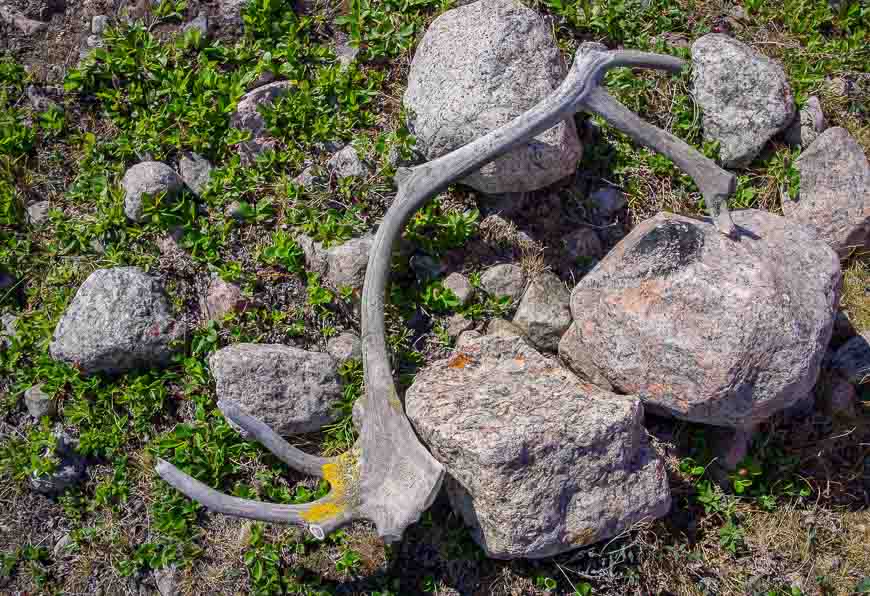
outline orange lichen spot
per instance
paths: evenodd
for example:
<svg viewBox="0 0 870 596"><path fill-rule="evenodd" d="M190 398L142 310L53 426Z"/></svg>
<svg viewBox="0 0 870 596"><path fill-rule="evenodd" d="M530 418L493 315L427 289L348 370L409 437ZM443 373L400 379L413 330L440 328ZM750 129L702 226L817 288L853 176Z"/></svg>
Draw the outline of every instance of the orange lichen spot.
<svg viewBox="0 0 870 596"><path fill-rule="evenodd" d="M461 353L452 358L448 365L449 368L462 369L472 362L472 359L465 354Z"/></svg>
<svg viewBox="0 0 870 596"><path fill-rule="evenodd" d="M345 497L347 492L346 475L347 458L343 454L337 462L324 464L322 468L323 478L329 483L331 488L328 501L312 504L302 515L303 519L311 523L318 523L341 514L345 508Z"/></svg>

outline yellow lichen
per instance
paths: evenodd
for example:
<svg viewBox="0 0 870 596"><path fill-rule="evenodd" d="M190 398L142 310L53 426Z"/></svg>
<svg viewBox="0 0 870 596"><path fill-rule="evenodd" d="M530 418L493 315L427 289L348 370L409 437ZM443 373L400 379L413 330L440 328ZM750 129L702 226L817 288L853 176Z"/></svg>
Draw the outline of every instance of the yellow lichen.
<svg viewBox="0 0 870 596"><path fill-rule="evenodd" d="M322 476L330 484L331 488L327 501L313 504L302 514L303 519L311 523L317 523L336 516L340 514L346 509L348 497L348 475L353 473L354 456L350 452L340 455L336 462L327 463L322 466Z"/></svg>

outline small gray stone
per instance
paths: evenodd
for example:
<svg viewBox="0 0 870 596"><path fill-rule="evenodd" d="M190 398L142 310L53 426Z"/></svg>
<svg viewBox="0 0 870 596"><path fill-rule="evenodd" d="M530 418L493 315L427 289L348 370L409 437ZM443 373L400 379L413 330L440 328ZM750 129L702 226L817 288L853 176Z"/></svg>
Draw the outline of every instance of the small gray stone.
<svg viewBox="0 0 870 596"><path fill-rule="evenodd" d="M520 338L487 335L467 341L453 357L433 363L418 372L406 395L406 411L418 434L447 472L445 484L452 507L472 530L472 536L489 557L500 559L548 557L614 536L642 519L653 519L669 512L670 497L664 461L649 447L642 424L643 408L637 397L609 394L581 382L555 359L545 358Z"/></svg>
<svg viewBox="0 0 870 596"><path fill-rule="evenodd" d="M597 384L603 379L620 393L639 395L649 411L695 422L733 428L757 424L812 392L829 342L840 291L841 273L838 257L813 230L766 211L742 210L731 213L741 235L739 242L721 235L708 219L695 219L664 213L640 223L572 291L571 308L574 322L560 342L559 353L574 371Z"/></svg>
<svg viewBox="0 0 870 596"><path fill-rule="evenodd" d="M354 333L344 332L335 337L331 338L327 341L326 349L329 354L340 364L353 359L359 360L362 355L360 338Z"/></svg>
<svg viewBox="0 0 870 596"><path fill-rule="evenodd" d="M317 242L307 235L299 234L294 239L303 252L306 269L310 272L320 275L321 277L325 276L328 269L327 252L323 247L321 243Z"/></svg>
<svg viewBox="0 0 870 596"><path fill-rule="evenodd" d="M793 96L785 74L781 66L741 42L722 34L708 34L696 40L692 47L693 73L693 93L703 112L702 121L705 139L720 142L720 158L724 166L730 168L745 168L760 152L769 139L787 127L792 121L795 111Z"/></svg>
<svg viewBox="0 0 870 596"><path fill-rule="evenodd" d="M571 324L570 293L560 279L552 273L541 273L532 279L521 300L513 322L537 348L549 351L556 351L562 336Z"/></svg>
<svg viewBox="0 0 870 596"><path fill-rule="evenodd" d="M318 182L319 178L316 174L315 167L309 166L304 169L297 177L293 179L293 182L304 189L309 190Z"/></svg>
<svg viewBox="0 0 870 596"><path fill-rule="evenodd" d="M192 30L197 30L201 33L201 38L204 39L208 37L209 29L209 23L207 15L205 12L200 12L195 18L184 26L183 30L186 32Z"/></svg>
<svg viewBox="0 0 870 596"><path fill-rule="evenodd" d="M369 255L373 240L372 236L365 236L360 238L354 238L340 245L331 247L326 252L326 260L327 266L326 279L337 289L349 287L356 291L362 290Z"/></svg>
<svg viewBox="0 0 870 596"><path fill-rule="evenodd" d="M281 435L290 435L316 431L337 419L336 406L341 402L342 394L336 363L329 354L307 351L285 345L265 344L236 344L219 350L210 357L209 366L215 379L218 398L233 400L252 415L260 419Z"/></svg>
<svg viewBox="0 0 870 596"><path fill-rule="evenodd" d="M18 318L10 312L0 316L0 349L5 349L11 345L11 340L15 337Z"/></svg>
<svg viewBox="0 0 870 596"><path fill-rule="evenodd" d="M251 138L239 144L238 149L241 158L242 164L248 166L254 163L256 157L268 149L275 147L277 142L268 132L265 121L260 111L261 106L271 105L291 90L295 85L290 81L279 81L259 87L248 93L239 101L236 110L231 119L231 127L251 133Z"/></svg>
<svg viewBox="0 0 870 596"><path fill-rule="evenodd" d="M616 187L606 186L593 191L589 196L589 201L591 202L596 213L603 218L608 219L627 206L627 202L624 193Z"/></svg>
<svg viewBox="0 0 870 596"><path fill-rule="evenodd" d="M784 198L782 202L783 213L789 218L812 227L843 257L848 256L853 248L863 248L870 237L870 166L862 148L844 128L834 127L823 132L810 147L801 154L795 164L801 176L799 197L797 201Z"/></svg>
<svg viewBox="0 0 870 596"><path fill-rule="evenodd" d="M38 384L27 389L24 394L25 405L30 415L38 420L44 416L53 417L56 413L56 403L53 397L45 392L42 384Z"/></svg>
<svg viewBox="0 0 870 596"><path fill-rule="evenodd" d="M95 15L91 21L91 33L95 35L101 36L108 27L110 23L109 17L105 15Z"/></svg>
<svg viewBox="0 0 870 596"><path fill-rule="evenodd" d="M167 197L172 198L181 190L183 183L174 170L167 165L159 162L147 161L135 165L128 169L123 178L121 184L125 192L125 213L130 220L137 222L142 220L144 208L144 195L156 195L160 193L166 193Z"/></svg>
<svg viewBox="0 0 870 596"><path fill-rule="evenodd" d="M329 171L340 179L355 177L365 177L368 173L368 169L364 163L360 158L356 150L352 145L348 145L331 157L327 164Z"/></svg>
<svg viewBox="0 0 870 596"><path fill-rule="evenodd" d="M84 480L86 469L86 460L76 452L76 442L62 433L56 433L57 444L53 456L58 461L55 470L46 475L37 476L32 474L28 479L32 490L41 494L52 495L59 494L72 487Z"/></svg>
<svg viewBox="0 0 870 596"><path fill-rule="evenodd" d="M147 368L169 364L173 351L172 344L181 332L170 312L169 306L160 283L137 267L119 267L94 271L81 286L55 329L50 351L53 358L76 366L84 375L100 372L112 374L125 372L140 367Z"/></svg>
<svg viewBox="0 0 870 596"><path fill-rule="evenodd" d="M461 306L466 306L472 299L474 295L474 288L466 276L458 272L454 272L447 276L443 283L444 287L450 290L459 300Z"/></svg>
<svg viewBox="0 0 870 596"><path fill-rule="evenodd" d="M525 280L522 268L514 264L500 264L490 268L481 275L481 287L489 294L495 296L508 296L513 300L519 299L522 295L525 288Z"/></svg>
<svg viewBox="0 0 870 596"><path fill-rule="evenodd" d="M830 364L830 368L837 372L850 382L854 384L862 384L870 380L870 340L870 333L866 332L852 338L846 342L835 352Z"/></svg>
<svg viewBox="0 0 870 596"><path fill-rule="evenodd" d="M56 559L65 555L68 548L74 544L74 541L72 537L68 532L58 539L53 548L53 553Z"/></svg>
<svg viewBox="0 0 870 596"><path fill-rule="evenodd" d="M27 218L30 225L34 226L38 226L44 223L48 218L51 205L49 201L45 200L30 204L27 208Z"/></svg>
<svg viewBox="0 0 870 596"><path fill-rule="evenodd" d="M515 0L486 0L445 11L429 26L413 57L403 104L408 114L408 126L417 140L417 147L430 161L481 137L515 118L551 94L565 77L564 64L550 25L537 13ZM466 177L462 182L484 193L519 192L539 189L573 173L583 152L573 118L569 118Z"/></svg>
<svg viewBox="0 0 870 596"><path fill-rule="evenodd" d="M448 336L452 339L456 339L465 332L471 329L474 324L473 320L469 319L463 315L458 313L449 317L446 321L445 328Z"/></svg>
<svg viewBox="0 0 870 596"><path fill-rule="evenodd" d="M594 229L587 227L579 227L564 237L562 241L564 246L565 256L574 264L586 259L597 260L603 256L604 250L602 243L598 235Z"/></svg>
<svg viewBox="0 0 870 596"><path fill-rule="evenodd" d="M429 255L423 254L415 254L409 260L409 264L414 271L417 280L424 284L437 279L444 273L445 267L441 261Z"/></svg>
<svg viewBox="0 0 870 596"><path fill-rule="evenodd" d="M104 47L105 43L101 36L95 35L89 35L86 39L86 46L91 49Z"/></svg>
<svg viewBox="0 0 870 596"><path fill-rule="evenodd" d="M59 110L63 110L60 106L49 94L48 90L34 85L28 85L24 91L32 108L38 112L44 112L52 109Z"/></svg>
<svg viewBox="0 0 870 596"><path fill-rule="evenodd" d="M156 569L153 573L155 582L159 596L180 596L181 592L178 586L178 575L175 565L160 569Z"/></svg>
<svg viewBox="0 0 870 596"><path fill-rule="evenodd" d="M827 127L827 123L822 110L819 100L816 96L812 96L794 119L792 123L784 134L784 138L787 143L792 146L800 146L805 148L811 145L815 140Z"/></svg>
<svg viewBox="0 0 870 596"><path fill-rule="evenodd" d="M211 282L208 288L205 300L206 312L208 320L219 320L229 313L237 312L244 309L247 303L245 298L242 293L241 289L238 285L225 281L216 276Z"/></svg>
<svg viewBox="0 0 870 596"><path fill-rule="evenodd" d="M179 161L179 169L182 180L185 184L197 197L201 197L208 185L213 167L211 163L203 157L195 153L184 153Z"/></svg>

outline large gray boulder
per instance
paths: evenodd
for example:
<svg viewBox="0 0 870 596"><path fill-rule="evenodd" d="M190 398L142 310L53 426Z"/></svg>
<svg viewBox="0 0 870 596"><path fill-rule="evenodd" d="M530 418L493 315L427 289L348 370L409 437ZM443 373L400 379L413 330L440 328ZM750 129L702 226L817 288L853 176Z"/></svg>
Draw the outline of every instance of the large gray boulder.
<svg viewBox="0 0 870 596"><path fill-rule="evenodd" d="M315 431L337 420L336 406L341 402L342 394L336 363L330 355L322 352L312 352L284 345L270 344L236 344L219 350L210 357L209 366L215 380L218 398L235 401L246 411L263 421L279 434L290 435Z"/></svg>
<svg viewBox="0 0 870 596"><path fill-rule="evenodd" d="M534 277L524 294L514 317L513 322L537 348L556 352L561 337L571 324L570 293L560 279L552 273L543 273Z"/></svg>
<svg viewBox="0 0 870 596"><path fill-rule="evenodd" d="M130 220L140 222L143 216L145 195L154 196L163 193L169 198L173 197L183 188L183 182L173 169L164 163L151 161L146 161L135 165L128 169L122 179L121 184L125 193L125 213Z"/></svg>
<svg viewBox="0 0 870 596"><path fill-rule="evenodd" d="M417 147L430 160L445 154L512 120L550 94L564 78L563 62L550 27L542 17L516 0L481 0L444 13L431 24L415 53L403 102L409 114L408 124L417 140ZM544 187L572 173L583 151L573 121L569 118L464 179L465 183L482 192L493 193L528 191Z"/></svg>
<svg viewBox="0 0 870 596"><path fill-rule="evenodd" d="M749 427L807 396L813 389L831 334L842 279L838 257L813 230L766 211L746 210L732 214L740 236L735 239L724 237L711 222L664 213L643 222L615 247L572 291L571 307L574 322L560 342L559 353L574 371L604 387L639 396L651 411L691 421L728 427Z"/></svg>
<svg viewBox="0 0 870 596"><path fill-rule="evenodd" d="M789 218L811 226L844 258L854 248L864 248L870 235L870 166L862 148L844 128L834 127L823 132L797 160L796 166L800 174L800 192L796 201L785 198L782 202L783 213Z"/></svg>
<svg viewBox="0 0 870 596"><path fill-rule="evenodd" d="M81 286L55 329L50 351L52 357L77 367L83 374L102 373L122 373L139 367L148 368L169 364L173 351L171 345L180 335L180 329L172 315L161 285L158 280L135 266L96 270L92 273Z"/></svg>
<svg viewBox="0 0 870 596"><path fill-rule="evenodd" d="M447 470L446 489L453 508L461 515L488 556L501 559L546 557L612 537L639 521L666 515L671 502L664 462L649 446L642 426L643 408L637 397L610 394L580 381L554 359L546 358L519 337L487 336L469 338L453 357L433 363L418 373L406 396L406 411L419 435Z"/></svg>
<svg viewBox="0 0 870 596"><path fill-rule="evenodd" d="M706 140L720 141L720 156L723 166L730 168L746 167L756 157L769 139L791 124L794 116L795 107L791 89L781 66L739 41L723 34L707 34L697 40L692 46L693 88L694 96L703 113L702 123Z"/></svg>
<svg viewBox="0 0 870 596"><path fill-rule="evenodd" d="M250 133L250 139L239 144L238 151L243 165L251 165L255 160L257 156L269 149L274 149L278 142L271 136L267 128L265 120L261 112L261 107L270 106L293 88L293 83L288 81L278 81L254 89L241 98L231 119L231 127Z"/></svg>

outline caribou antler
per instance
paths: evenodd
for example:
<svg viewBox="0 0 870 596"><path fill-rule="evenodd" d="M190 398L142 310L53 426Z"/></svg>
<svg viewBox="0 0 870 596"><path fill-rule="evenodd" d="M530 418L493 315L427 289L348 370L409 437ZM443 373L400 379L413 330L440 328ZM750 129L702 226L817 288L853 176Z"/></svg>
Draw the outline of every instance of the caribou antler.
<svg viewBox="0 0 870 596"><path fill-rule="evenodd" d="M161 459L156 471L175 488L214 511L236 516L305 526L318 538L354 519L363 518L374 522L381 537L389 541L398 540L430 505L439 490L444 473L443 467L422 446L406 417L394 385L385 338L384 301L390 270L392 249L412 214L450 184L581 110L593 112L640 143L666 155L695 180L720 232L730 235L734 228L724 200L734 191L735 176L724 171L682 141L644 121L621 105L599 86L606 70L616 67L642 67L678 72L685 63L674 57L630 51L605 51L585 46L580 48L567 78L550 96L511 122L446 155L412 169L401 169L397 174L398 192L376 235L369 258L362 298L362 345L366 391L359 438L352 450L336 458L318 458L301 452L276 435L269 427L232 404L223 400L217 404L226 417L246 431L292 468L327 479L332 489L326 497L307 505L276 505L232 497L216 492Z"/></svg>

